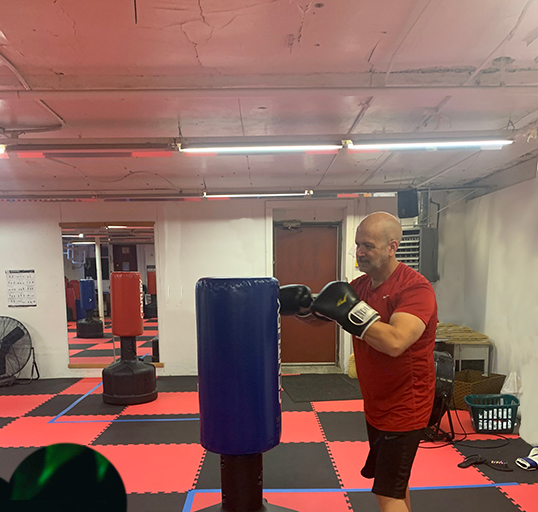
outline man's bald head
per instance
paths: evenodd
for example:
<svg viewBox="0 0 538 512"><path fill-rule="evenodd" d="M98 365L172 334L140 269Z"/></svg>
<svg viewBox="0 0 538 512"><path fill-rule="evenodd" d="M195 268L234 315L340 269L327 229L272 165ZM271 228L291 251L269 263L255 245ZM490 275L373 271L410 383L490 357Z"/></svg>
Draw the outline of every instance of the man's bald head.
<svg viewBox="0 0 538 512"><path fill-rule="evenodd" d="M392 215L386 212L376 212L366 216L359 225L359 229L363 229L369 232L378 234L387 245L390 241L395 240L400 244L402 237L402 229L399 220Z"/></svg>
<svg viewBox="0 0 538 512"><path fill-rule="evenodd" d="M385 212L377 212L371 214L364 218L357 228L356 239L356 258L360 270L381 282L388 277L398 264L395 255L402 237L402 230L398 219L390 214Z"/></svg>

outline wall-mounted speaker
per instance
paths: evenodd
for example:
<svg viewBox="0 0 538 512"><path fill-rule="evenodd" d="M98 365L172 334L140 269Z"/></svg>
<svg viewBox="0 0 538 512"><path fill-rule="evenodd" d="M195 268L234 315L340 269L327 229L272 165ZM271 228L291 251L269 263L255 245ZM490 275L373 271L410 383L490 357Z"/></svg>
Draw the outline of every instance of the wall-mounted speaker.
<svg viewBox="0 0 538 512"><path fill-rule="evenodd" d="M397 198L398 218L410 218L417 217L419 212L418 203L418 194L416 190L406 190L402 191L397 191Z"/></svg>

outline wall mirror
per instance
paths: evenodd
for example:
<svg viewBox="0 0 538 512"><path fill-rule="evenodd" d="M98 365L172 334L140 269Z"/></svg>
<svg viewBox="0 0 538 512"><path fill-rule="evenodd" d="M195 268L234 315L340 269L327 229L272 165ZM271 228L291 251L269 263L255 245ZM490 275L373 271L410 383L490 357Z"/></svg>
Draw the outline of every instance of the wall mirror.
<svg viewBox="0 0 538 512"><path fill-rule="evenodd" d="M119 338L112 335L110 288L110 274L114 271L135 271L141 274L143 286L144 332L136 341L138 357L153 363L157 366L163 366L159 358L158 341L158 314L155 247L153 223L61 223L62 239L68 332L69 368L103 368L120 358L121 352Z"/></svg>

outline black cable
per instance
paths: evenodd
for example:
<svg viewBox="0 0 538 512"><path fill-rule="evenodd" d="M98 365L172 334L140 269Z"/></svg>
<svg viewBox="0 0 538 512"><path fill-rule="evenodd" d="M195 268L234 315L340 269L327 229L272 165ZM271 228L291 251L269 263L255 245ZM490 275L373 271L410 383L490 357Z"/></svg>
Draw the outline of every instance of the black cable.
<svg viewBox="0 0 538 512"><path fill-rule="evenodd" d="M429 440L420 441L419 448L426 449L436 449L445 447L451 445L457 447L456 445L469 448L488 449L496 449L501 448L510 444L511 439L506 437L502 434L483 432L467 433L458 414L458 410L456 407L454 394L452 397L452 407L459 425L461 428L462 432L454 432L454 436L461 435L465 436L461 440L453 439L441 445L430 447L420 446L420 444L433 441ZM478 435L483 435L485 434L495 436L505 441L504 443L493 446L480 446L464 444L463 443L469 436ZM447 407L447 413L450 413Z"/></svg>

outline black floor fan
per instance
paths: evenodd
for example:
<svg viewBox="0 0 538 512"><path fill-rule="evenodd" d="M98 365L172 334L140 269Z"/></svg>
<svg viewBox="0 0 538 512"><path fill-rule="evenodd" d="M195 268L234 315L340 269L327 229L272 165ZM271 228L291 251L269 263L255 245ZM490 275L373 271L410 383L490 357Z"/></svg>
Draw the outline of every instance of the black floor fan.
<svg viewBox="0 0 538 512"><path fill-rule="evenodd" d="M435 371L436 377L434 405L425 436L428 441L441 441L452 442L455 437L454 429L449 407L454 393L455 369L453 358L448 352L444 352L434 351ZM448 432L444 431L440 426L443 417L447 412L450 431Z"/></svg>
<svg viewBox="0 0 538 512"><path fill-rule="evenodd" d="M33 381L34 369L39 379L39 373L35 359L35 355L30 335L28 331L21 322L10 317L0 316L0 387L11 385L18 379L20 374L32 356L32 370L29 382Z"/></svg>

